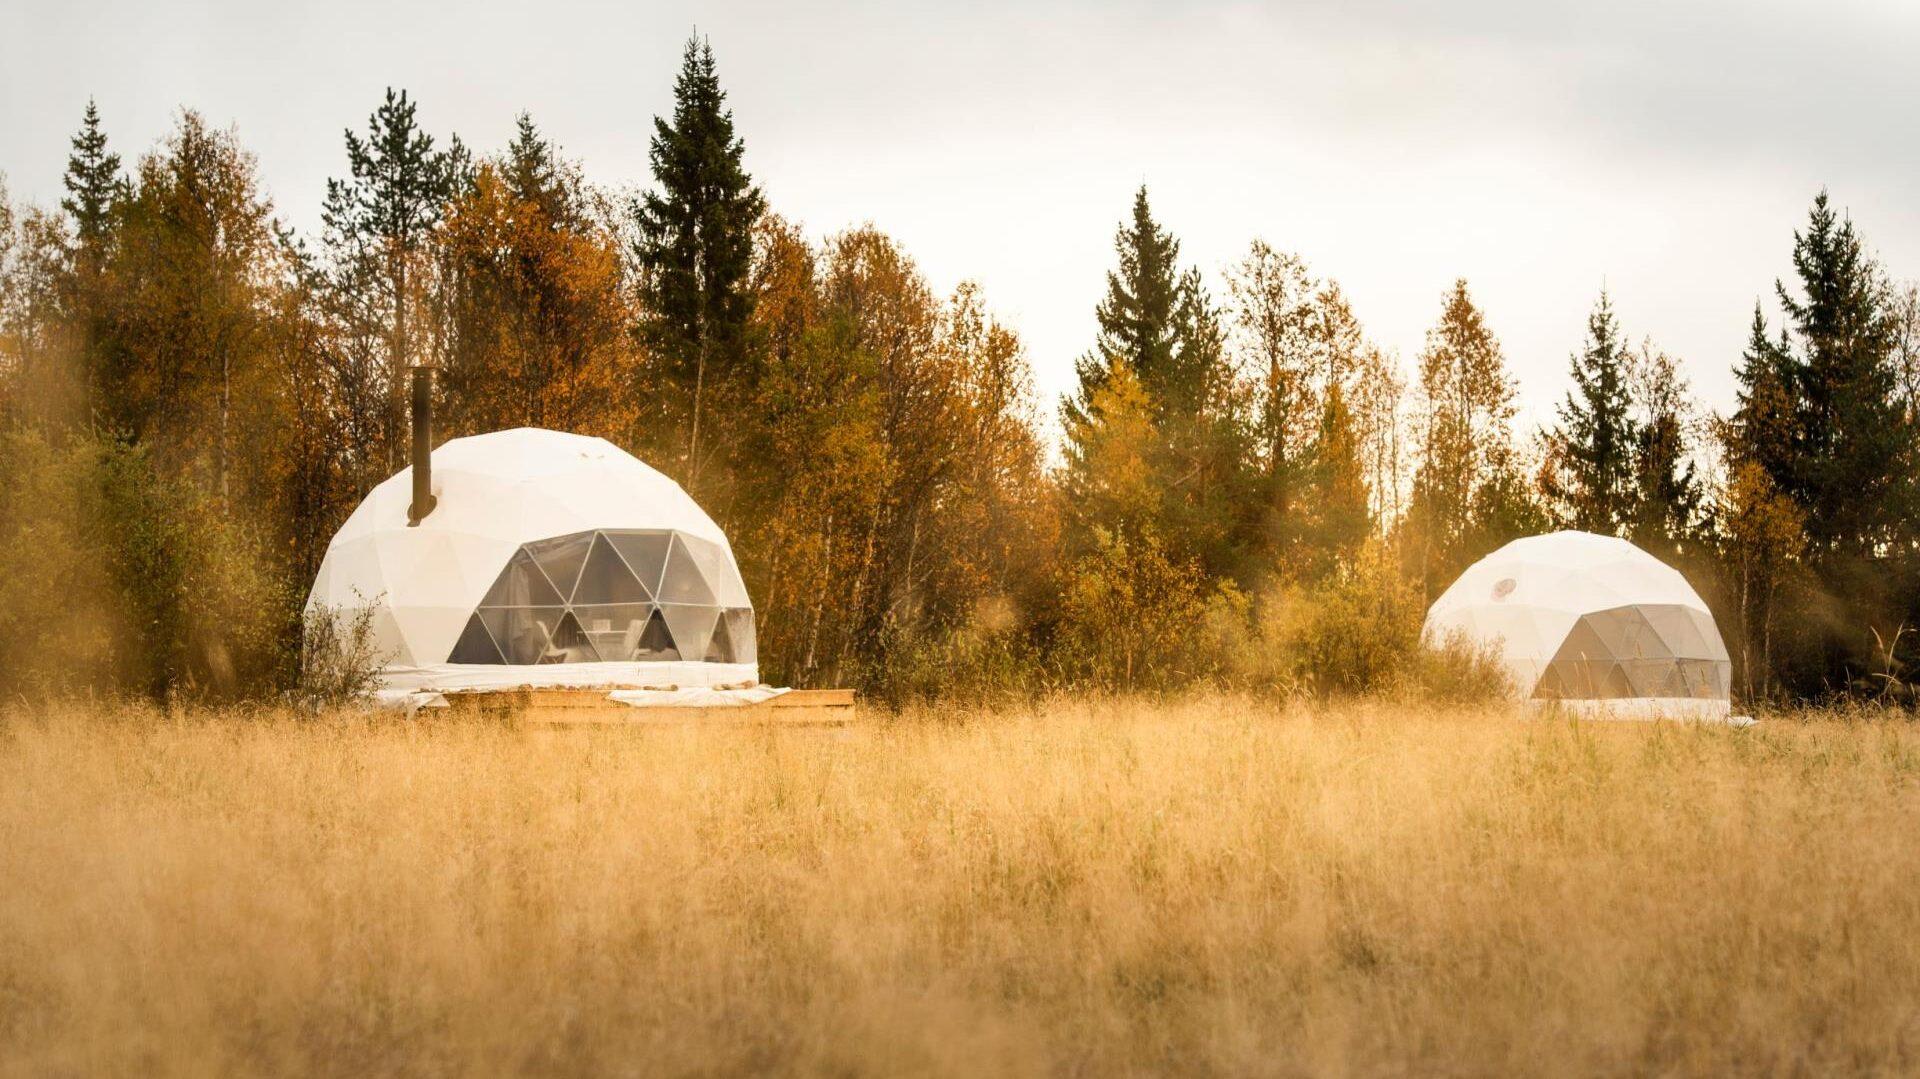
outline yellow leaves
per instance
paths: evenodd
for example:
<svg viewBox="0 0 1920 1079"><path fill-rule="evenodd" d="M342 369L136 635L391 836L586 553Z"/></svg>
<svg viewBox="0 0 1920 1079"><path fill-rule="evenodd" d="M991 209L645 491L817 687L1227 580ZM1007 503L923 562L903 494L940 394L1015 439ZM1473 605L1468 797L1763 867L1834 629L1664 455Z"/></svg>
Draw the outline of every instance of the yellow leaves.
<svg viewBox="0 0 1920 1079"><path fill-rule="evenodd" d="M1068 416L1069 511L1091 522L1142 523L1149 520L1160 496L1153 465L1158 439L1151 402L1136 374L1125 360L1112 361L1106 381L1093 391L1085 417Z"/></svg>
<svg viewBox="0 0 1920 1079"><path fill-rule="evenodd" d="M448 327L460 419L469 431L527 425L548 427L620 437L633 428L633 399L621 375L632 359L617 240L610 232L584 220L556 220L544 203L517 195L491 161L479 165L470 191L451 202L440 241L450 310Z"/></svg>
<svg viewBox="0 0 1920 1079"><path fill-rule="evenodd" d="M1729 538L1744 555L1775 563L1799 556L1805 545L1805 516L1797 504L1781 490L1758 462L1744 461L1737 466L1723 494L1720 515Z"/></svg>

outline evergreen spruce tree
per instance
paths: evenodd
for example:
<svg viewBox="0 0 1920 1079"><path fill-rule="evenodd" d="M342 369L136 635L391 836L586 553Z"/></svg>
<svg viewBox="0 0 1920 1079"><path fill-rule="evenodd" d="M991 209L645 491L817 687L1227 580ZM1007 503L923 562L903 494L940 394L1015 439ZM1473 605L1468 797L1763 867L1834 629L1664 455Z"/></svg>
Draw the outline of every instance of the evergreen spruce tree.
<svg viewBox="0 0 1920 1079"><path fill-rule="evenodd" d="M1548 436L1561 472L1557 494L1569 526L1603 534L1618 534L1635 515L1634 449L1640 435L1631 415L1626 352L1609 298L1604 290L1589 317L1586 342L1570 361L1574 388L1559 407L1559 424Z"/></svg>
<svg viewBox="0 0 1920 1079"><path fill-rule="evenodd" d="M529 113L523 112L516 117L516 133L508 147L502 170L507 184L514 197L537 206L548 221L554 223L572 223L575 219L571 187L550 141L539 132Z"/></svg>
<svg viewBox="0 0 1920 1079"><path fill-rule="evenodd" d="M704 39L689 39L674 89L675 105L672 118L657 118L649 152L658 190L647 193L634 208L640 235L634 252L642 271L642 291L646 309L644 333L665 373L687 402L683 479L696 483L703 459L702 430L711 386L742 393L753 380L748 335L753 299L749 284L755 226L765 210L765 200L743 166L744 148L718 80L712 49Z"/></svg>
<svg viewBox="0 0 1920 1079"><path fill-rule="evenodd" d="M1793 365L1799 407L1798 442L1789 490L1806 512L1810 540L1816 550L1866 555L1892 539L1904 525L1912 438L1898 401L1892 330L1885 308L1888 290L1850 222L1836 216L1824 191L1815 200L1805 233L1795 232L1793 262L1801 293L1797 297L1781 282L1775 288L1801 347Z"/></svg>
<svg viewBox="0 0 1920 1079"><path fill-rule="evenodd" d="M418 360L408 327L417 262L466 168L466 153L456 137L445 150L435 150L433 137L419 128L415 102L390 87L381 106L370 116L366 138L345 131L350 177L328 181L322 218L331 244L339 250L337 287L350 294L373 293L354 308L384 321L385 352L383 437L389 471L398 469L405 462L407 367Z"/></svg>
<svg viewBox="0 0 1920 1079"><path fill-rule="evenodd" d="M1902 400L1889 288L1858 234L1821 193L1814 200L1805 230L1795 232L1792 258L1797 289L1775 283L1787 324L1773 341L1758 309L1738 369L1739 403L1723 435L1737 485L1720 512L1728 542L1727 558L1739 568L1748 636L1761 635L1760 662L1774 666L1756 680L1765 687L1771 674L1788 694L1813 695L1864 683L1866 672L1908 662L1883 652L1901 635L1893 628L1911 619L1913 527L1913 431ZM1782 623L1782 639L1773 641L1770 614L1775 588L1811 586L1822 607L1821 617Z"/></svg>
<svg viewBox="0 0 1920 1079"><path fill-rule="evenodd" d="M1310 465L1320 415L1315 374L1333 368L1330 359L1336 336L1326 299L1333 295L1311 277L1302 259L1255 239L1245 259L1229 270L1228 285L1233 301L1239 359L1248 374L1246 422L1251 451L1245 458L1250 488L1242 520L1257 561L1287 577L1309 567L1313 560L1301 557L1310 515L1304 506L1312 480Z"/></svg>
<svg viewBox="0 0 1920 1079"><path fill-rule="evenodd" d="M1144 184L1135 194L1130 221L1117 229L1114 244L1119 266L1108 273L1107 292L1096 308L1098 332L1094 349L1077 360L1078 394L1067 405L1070 414L1082 415L1094 391L1103 386L1116 362L1124 361L1139 380L1145 393L1157 406L1163 399L1185 336L1191 345L1193 332L1182 333L1181 314L1193 319L1193 298L1185 292L1177 265L1179 242L1154 220Z"/></svg>
<svg viewBox="0 0 1920 1079"><path fill-rule="evenodd" d="M111 227L110 215L115 203L124 196L125 183L120 173L121 162L118 155L109 151L96 104L90 99L86 108L81 129L74 137L63 183L68 194L60 204L73 220L76 239L84 260L97 266L101 246Z"/></svg>
<svg viewBox="0 0 1920 1079"><path fill-rule="evenodd" d="M60 204L75 226L67 272L61 277L58 288L70 319L79 378L69 385L69 392L52 394L45 405L49 412L78 420L104 393L112 395L117 388L106 384L114 333L106 278L121 215L128 204L130 191L118 154L110 152L96 104L89 99L81 128L71 140L72 151L62 180L67 194ZM65 380L56 380L46 387L50 391Z"/></svg>
<svg viewBox="0 0 1920 1079"><path fill-rule="evenodd" d="M1098 332L1094 348L1077 361L1078 388L1061 406L1068 437L1068 490L1077 488L1076 470L1096 457L1081 442L1109 440L1114 409L1096 408L1120 370L1145 411L1143 416L1126 411L1127 422L1147 427L1129 432L1129 440L1147 438L1145 483L1156 495L1152 514L1134 512L1126 522L1086 517L1073 542L1085 541L1095 527L1111 532L1149 526L1182 561L1197 561L1216 575L1233 570L1240 530L1234 516L1245 508L1238 482L1246 447L1234 413L1235 391L1220 320L1197 269L1179 270L1179 242L1154 219L1145 186L1135 193L1130 219L1115 234L1116 268L1108 274L1107 291L1095 309Z"/></svg>
<svg viewBox="0 0 1920 1079"><path fill-rule="evenodd" d="M1798 482L1796 474L1799 414L1794 392L1798 380L1785 342L1771 338L1762 307L1756 302L1747 343L1734 372L1737 385L1736 408L1727 427L1725 441L1728 454L1735 462L1752 462L1760 467L1776 490L1793 490Z"/></svg>
<svg viewBox="0 0 1920 1079"><path fill-rule="evenodd" d="M1214 305L1198 268L1189 268L1180 278L1176 287L1176 303L1173 314L1174 350L1154 383L1164 414L1177 414L1191 417L1206 411L1214 399L1220 381L1228 376L1224 336L1219 313Z"/></svg>

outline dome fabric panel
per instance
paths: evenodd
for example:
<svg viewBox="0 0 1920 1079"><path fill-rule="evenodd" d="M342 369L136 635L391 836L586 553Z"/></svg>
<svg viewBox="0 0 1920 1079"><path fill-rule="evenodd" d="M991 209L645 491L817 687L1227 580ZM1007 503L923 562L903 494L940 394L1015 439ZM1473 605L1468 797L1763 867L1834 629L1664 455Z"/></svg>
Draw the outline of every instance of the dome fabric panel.
<svg viewBox="0 0 1920 1079"><path fill-rule="evenodd" d="M1495 647L1518 695L1599 715L1647 715L1676 714L1725 717L1729 706L1730 658L1709 610L1680 573L1624 539L1568 531L1518 539L1469 567L1430 607L1423 633L1430 644L1441 644L1449 634L1464 634L1469 641Z"/></svg>
<svg viewBox="0 0 1920 1079"><path fill-rule="evenodd" d="M609 644L625 646L626 625L614 611L564 617L592 552L595 532L641 533L612 547L632 569L609 599L649 601L675 534L686 538L686 558L700 570L693 591L721 592L703 601L720 608L750 608L725 534L676 483L603 439L525 428L450 440L433 451L430 487L437 505L416 527L407 526L412 477L408 468L377 485L351 514L328 547L307 602L308 612L370 610L373 645L386 662L380 677L385 689L476 688L497 684L714 686L758 682L753 661L705 663L699 655L660 662L580 662ZM525 567L526 577L497 596L489 594L523 546L555 540ZM452 655L487 655L474 631L476 619L495 651L536 658L524 665L450 662ZM490 597L498 606L541 607L548 618L487 616L480 610ZM645 557L654 550L654 582L646 582ZM654 632L649 620L639 622L636 640ZM547 577L554 572L567 579L556 588Z"/></svg>

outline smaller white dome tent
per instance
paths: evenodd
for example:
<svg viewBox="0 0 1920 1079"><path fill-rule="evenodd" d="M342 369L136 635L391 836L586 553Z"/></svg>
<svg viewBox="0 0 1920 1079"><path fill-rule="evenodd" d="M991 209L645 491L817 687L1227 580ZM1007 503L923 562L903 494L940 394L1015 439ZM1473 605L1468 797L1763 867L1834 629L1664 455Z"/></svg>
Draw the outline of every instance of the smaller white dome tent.
<svg viewBox="0 0 1920 1079"><path fill-rule="evenodd" d="M1471 643L1495 645L1516 689L1526 698L1604 717L1669 716L1720 719L1729 715L1731 659L1707 605L1680 573L1626 540L1576 530L1517 539L1472 565L1431 605L1423 632L1430 645L1460 633Z"/></svg>
<svg viewBox="0 0 1920 1079"><path fill-rule="evenodd" d="M385 696L417 691L532 686L722 687L758 683L752 606L726 537L708 515L673 481L603 439L525 428L450 440L431 453L432 510L410 527L411 468L375 486L331 540L308 599L308 613L371 611L372 642L383 663L378 683Z"/></svg>

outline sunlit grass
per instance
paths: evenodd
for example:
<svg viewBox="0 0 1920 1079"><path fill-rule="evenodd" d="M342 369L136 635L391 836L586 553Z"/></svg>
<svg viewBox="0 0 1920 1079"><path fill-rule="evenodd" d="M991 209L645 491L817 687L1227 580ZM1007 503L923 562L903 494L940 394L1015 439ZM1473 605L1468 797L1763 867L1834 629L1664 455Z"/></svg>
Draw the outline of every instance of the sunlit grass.
<svg viewBox="0 0 1920 1079"><path fill-rule="evenodd" d="M16 715L0 721L0 1070L12 1074L796 1072L846 1074L1911 1071L1920 1066L1920 735L1903 722L1770 721L1755 729L1524 721L1516 716L1363 704L1322 709L1203 697L1179 703L1071 702L997 712L928 712L846 730L682 729L536 734L496 727L274 716Z"/></svg>

